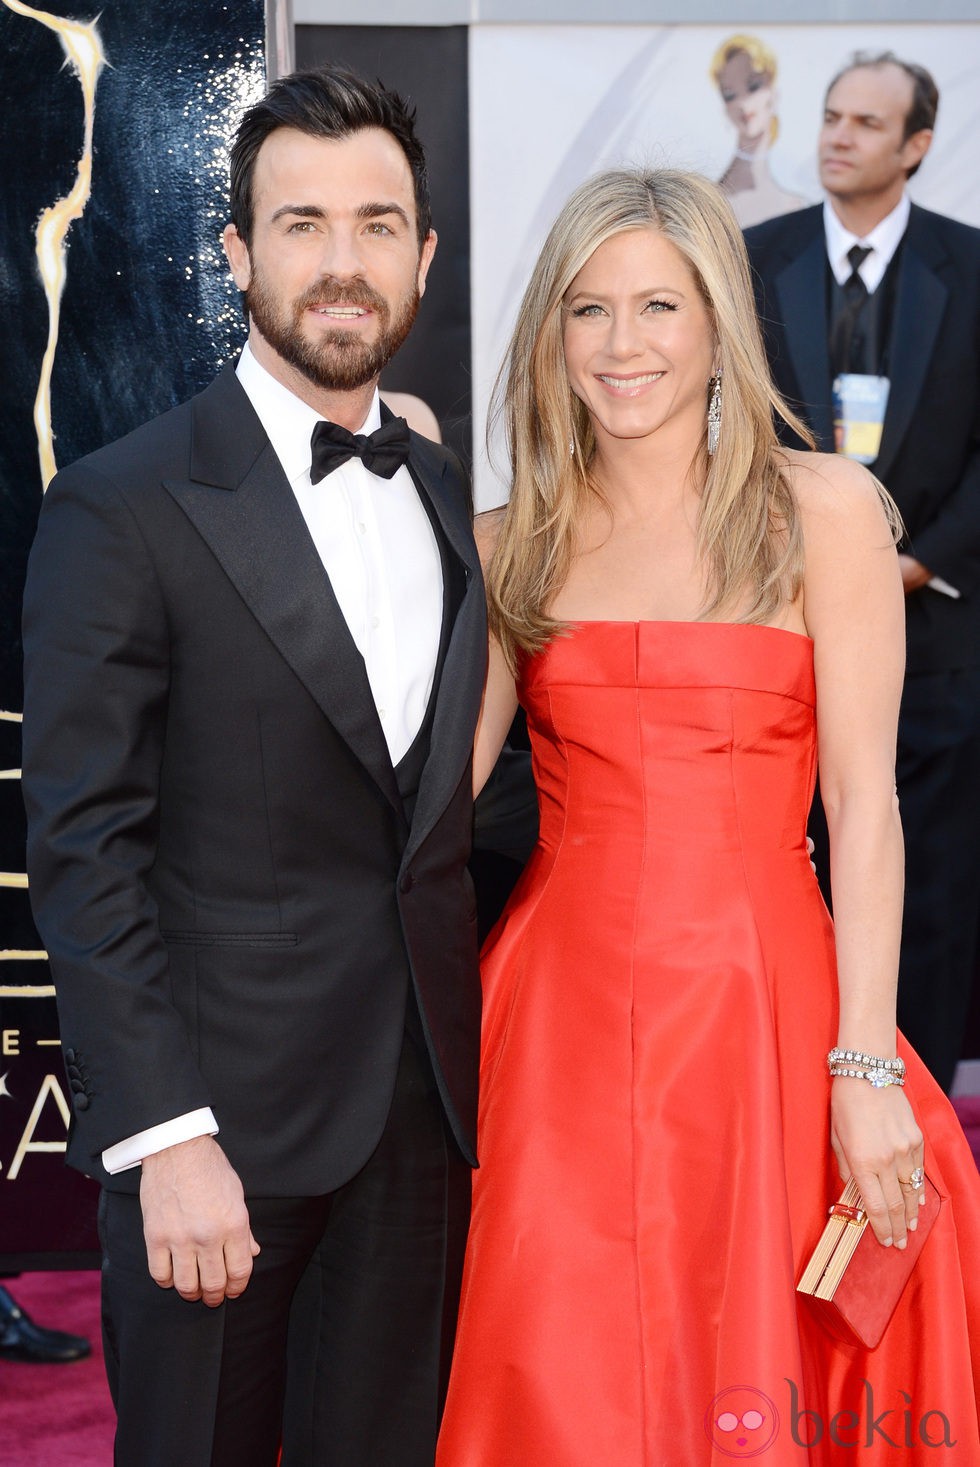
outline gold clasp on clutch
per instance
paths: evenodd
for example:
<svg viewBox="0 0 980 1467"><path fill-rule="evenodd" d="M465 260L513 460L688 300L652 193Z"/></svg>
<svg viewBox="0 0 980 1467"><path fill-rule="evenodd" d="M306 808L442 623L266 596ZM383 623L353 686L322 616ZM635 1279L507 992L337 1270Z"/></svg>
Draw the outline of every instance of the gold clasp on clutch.
<svg viewBox="0 0 980 1467"><path fill-rule="evenodd" d="M846 1205L841 1202L837 1202L828 1209L828 1215L832 1217L839 1217L854 1225L863 1225L866 1220L867 1215L864 1209L860 1207L854 1207Z"/></svg>

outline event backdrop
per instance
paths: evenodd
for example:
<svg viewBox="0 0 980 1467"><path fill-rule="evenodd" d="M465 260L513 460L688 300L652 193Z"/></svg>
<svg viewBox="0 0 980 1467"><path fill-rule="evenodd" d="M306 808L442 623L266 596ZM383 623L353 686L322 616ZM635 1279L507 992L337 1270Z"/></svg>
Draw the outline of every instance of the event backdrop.
<svg viewBox="0 0 980 1467"><path fill-rule="evenodd" d="M24 867L24 824L19 782L22 687L19 618L25 563L45 485L56 469L192 394L234 352L243 336L240 308L220 251L228 141L243 108L265 89L266 0L46 0L43 6L0 0L0 51L5 103L5 144L0 172L0 304L5 319L0 450L0 1121L0 1265L94 1248L93 1189L63 1166L67 1109L51 979L30 914Z"/></svg>
<svg viewBox="0 0 980 1467"><path fill-rule="evenodd" d="M778 135L769 155L772 177L782 190L808 203L820 200L815 153L826 85L856 49L893 52L930 68L940 88L941 99L934 145L910 189L915 202L980 226L975 139L980 125L980 25L746 25L473 26L470 31L470 139L471 143L474 409L478 449L494 378L502 360L531 265L562 202L587 175L602 167L652 164L696 169L719 180L732 160L736 138L710 67L719 46L737 31L760 38L778 62L771 109L778 118ZM483 509L506 498L506 483L492 473L482 452L476 458L477 503ZM501 460L500 441L494 441L493 462Z"/></svg>

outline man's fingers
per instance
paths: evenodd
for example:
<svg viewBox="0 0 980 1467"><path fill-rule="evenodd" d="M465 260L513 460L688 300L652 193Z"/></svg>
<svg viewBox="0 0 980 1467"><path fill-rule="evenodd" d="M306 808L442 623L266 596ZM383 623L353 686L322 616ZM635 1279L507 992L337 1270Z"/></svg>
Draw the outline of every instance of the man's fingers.
<svg viewBox="0 0 980 1467"><path fill-rule="evenodd" d="M200 1284L199 1296L207 1307L214 1308L221 1304L228 1293L229 1278L226 1266L224 1249L218 1248L199 1255L197 1262Z"/></svg>
<svg viewBox="0 0 980 1467"><path fill-rule="evenodd" d="M177 1254L173 1261L174 1287L182 1298L189 1301L200 1299L202 1295L201 1278L197 1256L193 1252Z"/></svg>
<svg viewBox="0 0 980 1467"><path fill-rule="evenodd" d="M151 1276L161 1288L172 1288L174 1283L172 1257L169 1248L161 1246L151 1246L148 1241L147 1248L148 1269Z"/></svg>
<svg viewBox="0 0 980 1467"><path fill-rule="evenodd" d="M231 1240L224 1247L224 1264L226 1276L225 1290L226 1296L230 1299L238 1297L243 1293L250 1279L253 1265L253 1259L259 1251L259 1247L249 1229L244 1237Z"/></svg>

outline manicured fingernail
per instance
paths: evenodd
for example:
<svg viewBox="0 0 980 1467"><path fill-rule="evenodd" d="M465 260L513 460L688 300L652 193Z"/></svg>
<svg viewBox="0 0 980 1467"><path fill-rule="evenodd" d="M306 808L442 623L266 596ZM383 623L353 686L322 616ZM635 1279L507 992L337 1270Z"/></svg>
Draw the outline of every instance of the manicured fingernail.
<svg viewBox="0 0 980 1467"><path fill-rule="evenodd" d="M917 1217L914 1217L907 1222L907 1226L908 1230L913 1231L917 1230Z"/></svg>
<svg viewBox="0 0 980 1467"><path fill-rule="evenodd" d="M903 1238L902 1240L898 1241L895 1245L897 1249L902 1250L906 1248L907 1244L907 1240Z"/></svg>

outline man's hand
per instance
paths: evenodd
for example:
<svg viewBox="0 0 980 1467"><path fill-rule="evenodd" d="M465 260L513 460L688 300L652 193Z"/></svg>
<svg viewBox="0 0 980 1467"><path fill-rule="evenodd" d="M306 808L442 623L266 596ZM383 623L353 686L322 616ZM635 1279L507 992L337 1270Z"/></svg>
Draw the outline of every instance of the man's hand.
<svg viewBox="0 0 980 1467"><path fill-rule="evenodd" d="M261 1251L251 1233L242 1184L213 1136L202 1136L167 1148L143 1160L140 1192L149 1271L156 1283L164 1288L175 1287L181 1297L214 1307L243 1293L251 1275L253 1258Z"/></svg>
<svg viewBox="0 0 980 1467"><path fill-rule="evenodd" d="M906 554L899 553L898 557L904 589L906 595L926 585L932 577L931 571L913 557Z"/></svg>

